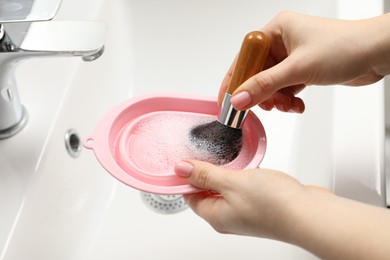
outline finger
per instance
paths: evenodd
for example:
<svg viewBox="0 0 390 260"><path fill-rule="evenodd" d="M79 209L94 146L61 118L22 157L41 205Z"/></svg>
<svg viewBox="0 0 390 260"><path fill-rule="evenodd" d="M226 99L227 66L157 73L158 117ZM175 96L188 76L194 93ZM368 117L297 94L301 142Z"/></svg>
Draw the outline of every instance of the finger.
<svg viewBox="0 0 390 260"><path fill-rule="evenodd" d="M269 98L259 104L260 107L265 110L268 111L272 110L275 106L279 111L286 112L303 113L305 109L305 105L302 99L291 94L289 94L294 92L290 91L282 91L285 89L281 89L283 90L277 92Z"/></svg>
<svg viewBox="0 0 390 260"><path fill-rule="evenodd" d="M212 164L204 162L192 160L182 161L176 164L174 170L178 176L186 178L189 183L194 186L202 189L214 191L223 194L230 184L230 175L228 170L220 168Z"/></svg>
<svg viewBox="0 0 390 260"><path fill-rule="evenodd" d="M298 97L296 97L288 93L283 92L279 91L273 95L273 102L275 107L280 111L284 112L288 112L303 113L305 108L305 107L304 103L302 99Z"/></svg>
<svg viewBox="0 0 390 260"><path fill-rule="evenodd" d="M292 105L289 111L289 112L302 113L305 111L305 105L302 99L297 97L294 97L292 100Z"/></svg>
<svg viewBox="0 0 390 260"><path fill-rule="evenodd" d="M278 110L283 112L287 112L291 109L292 105L292 97L282 92L277 92L273 95L273 99L274 105Z"/></svg>
<svg viewBox="0 0 390 260"><path fill-rule="evenodd" d="M300 76L298 67L290 56L278 64L253 76L243 83L233 94L231 101L234 107L239 110L243 110L248 109L253 106L260 103L269 98L279 90L289 86L300 85L304 82L303 77Z"/></svg>
<svg viewBox="0 0 390 260"><path fill-rule="evenodd" d="M259 105L263 110L270 111L274 108L274 105L273 98L268 98L270 99L267 99L259 104Z"/></svg>
<svg viewBox="0 0 390 260"><path fill-rule="evenodd" d="M219 200L223 199L222 197L211 193L211 192L207 191L203 191L203 192L194 193L190 194L183 194L183 197L186 203L195 213L203 218L208 219L213 215L213 209L217 207L217 203L220 203Z"/></svg>

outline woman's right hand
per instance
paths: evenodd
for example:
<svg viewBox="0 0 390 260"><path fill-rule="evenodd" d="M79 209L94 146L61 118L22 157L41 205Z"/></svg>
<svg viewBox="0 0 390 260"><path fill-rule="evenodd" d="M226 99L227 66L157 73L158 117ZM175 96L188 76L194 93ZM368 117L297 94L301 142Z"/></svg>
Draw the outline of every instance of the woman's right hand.
<svg viewBox="0 0 390 260"><path fill-rule="evenodd" d="M390 72L390 35L387 29L390 23L390 14L364 20L349 21L316 17L294 13L284 12L275 17L271 22L261 29L270 39L271 45L270 53L267 59L264 70L247 80L233 93L232 104L237 109L244 110L258 104L265 110L270 110L274 107L282 111L288 111L302 113L304 109L304 102L296 94L308 85L323 85L342 84L350 86L359 86L374 83ZM223 81L220 89L219 102L221 102L235 65L235 60Z"/></svg>

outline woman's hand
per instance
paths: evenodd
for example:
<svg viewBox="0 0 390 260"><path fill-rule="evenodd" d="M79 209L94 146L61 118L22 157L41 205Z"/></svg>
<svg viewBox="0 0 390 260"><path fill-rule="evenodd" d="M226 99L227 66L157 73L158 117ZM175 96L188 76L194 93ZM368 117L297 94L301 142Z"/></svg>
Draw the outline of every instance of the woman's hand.
<svg viewBox="0 0 390 260"><path fill-rule="evenodd" d="M390 70L390 40L388 27L390 16L386 15L366 20L350 21L322 18L286 12L278 15L271 22L261 29L270 39L271 48L264 70L246 81L233 93L232 104L237 109L247 109L257 104L266 110L270 110L274 107L282 111L288 111L302 113L305 107L303 101L295 95L308 85L323 85L342 84L350 86L359 86L373 83L383 78ZM219 102L221 102L235 64L234 61L221 85L219 96Z"/></svg>
<svg viewBox="0 0 390 260"><path fill-rule="evenodd" d="M188 182L195 186L206 190L200 193L184 195L187 203L196 213L210 223L218 232L281 239L276 235L283 230L283 219L287 214L288 207L295 198L304 192L305 188L296 180L285 174L276 171L255 169L251 170L237 171L224 169L205 162L193 161L185 161L176 165L175 172L182 177L188 178Z"/></svg>
<svg viewBox="0 0 390 260"><path fill-rule="evenodd" d="M390 211L386 209L369 205L339 197L323 188L303 185L293 178L283 173L271 170L259 169L236 171L224 169L204 162L190 160L176 163L175 170L177 175L187 179L189 183L204 190L203 192L183 195L187 204L201 217L211 224L217 232L270 238L297 245L315 254L323 259L388 259L390 252L389 242L390 238Z"/></svg>

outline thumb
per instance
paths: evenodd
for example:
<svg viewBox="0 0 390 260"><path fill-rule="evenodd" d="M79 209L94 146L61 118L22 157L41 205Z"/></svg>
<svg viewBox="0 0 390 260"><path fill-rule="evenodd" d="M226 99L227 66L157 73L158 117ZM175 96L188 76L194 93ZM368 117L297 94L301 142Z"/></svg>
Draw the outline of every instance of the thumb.
<svg viewBox="0 0 390 260"><path fill-rule="evenodd" d="M179 177L186 178L190 184L196 187L207 190L211 190L222 194L230 182L230 175L228 170L221 168L209 163L200 161L192 160L187 160L176 163L174 170Z"/></svg>
<svg viewBox="0 0 390 260"><path fill-rule="evenodd" d="M233 94L231 101L234 107L239 110L245 110L262 102L271 97L274 93L283 88L300 84L303 82L299 68L299 66L293 60L291 55L281 62L253 76L244 82Z"/></svg>

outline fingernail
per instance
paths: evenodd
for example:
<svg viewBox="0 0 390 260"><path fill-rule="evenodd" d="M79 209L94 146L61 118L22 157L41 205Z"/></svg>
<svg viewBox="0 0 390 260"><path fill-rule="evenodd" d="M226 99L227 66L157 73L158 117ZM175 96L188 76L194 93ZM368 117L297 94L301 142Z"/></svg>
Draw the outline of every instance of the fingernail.
<svg viewBox="0 0 390 260"><path fill-rule="evenodd" d="M174 169L175 172L178 176L183 177L189 177L191 174L193 169L193 165L187 162L182 162L176 163Z"/></svg>
<svg viewBox="0 0 390 260"><path fill-rule="evenodd" d="M233 96L230 101L231 101L231 103L235 109L239 109L243 108L248 105L252 102L252 99L250 95L247 91L243 91Z"/></svg>
<svg viewBox="0 0 390 260"><path fill-rule="evenodd" d="M296 113L301 113L299 114L303 113L304 109L302 107L298 106L292 106L290 110L289 111L289 112Z"/></svg>
<svg viewBox="0 0 390 260"><path fill-rule="evenodd" d="M292 106L289 111L295 113L303 113L305 108L305 107L303 103L299 103L298 101L294 100L293 99L293 103Z"/></svg>

